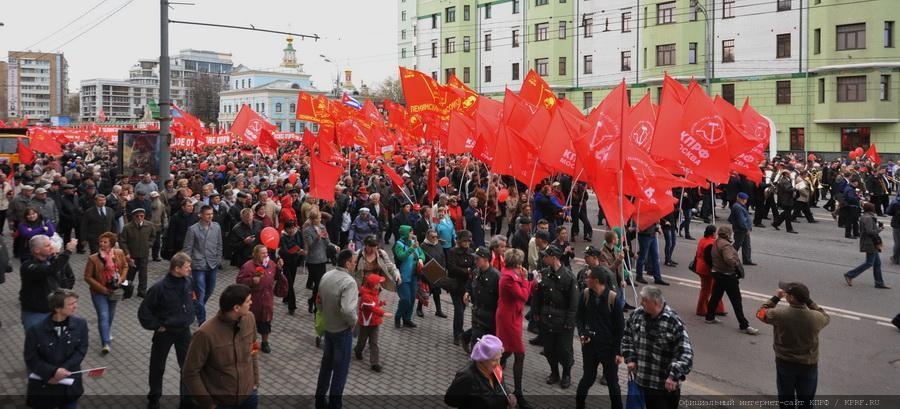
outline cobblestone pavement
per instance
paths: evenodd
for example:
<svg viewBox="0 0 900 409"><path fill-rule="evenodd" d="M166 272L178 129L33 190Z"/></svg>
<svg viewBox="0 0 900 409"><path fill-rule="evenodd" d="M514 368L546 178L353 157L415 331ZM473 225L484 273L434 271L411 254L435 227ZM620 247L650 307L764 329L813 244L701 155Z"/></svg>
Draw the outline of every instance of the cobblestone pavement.
<svg viewBox="0 0 900 409"><path fill-rule="evenodd" d="M445 293L442 308L451 318L435 317L433 305L426 309L426 318L413 317L419 328L396 329L388 319L380 333L382 373L370 371L366 352L363 361L353 361L345 391L345 406L353 408L371 408L375 407L412 408L444 407L442 397L456 371L466 365L467 355L452 343L452 304ZM106 366L108 371L102 377L86 379L82 407L145 407L148 388L147 378L151 333L139 326L137 312L141 299L135 298L119 302L112 328L113 340L110 355L101 356L96 314L90 301L88 287L81 276L88 256L74 253L71 263L76 279L75 289L81 296L77 314L88 321L91 344L82 368ZM311 407L322 351L315 346L312 315L300 308L294 317L287 314L287 307L276 299L276 308L271 339L272 353L260 355L261 407ZM18 260L13 273L7 274L7 282L0 286L0 336L4 346L0 351L0 409L21 407L26 375L22 352L25 337L20 322ZM575 387L581 376L581 352L576 345L573 385L568 391L546 385L543 380L548 373L547 364L538 347L528 346L524 382L526 394L535 407L574 407ZM219 273L215 292L207 306L209 317L216 312L220 290L234 282L238 269L229 266ZM173 349L167 362L164 390L166 395L178 395L179 372ZM588 404L608 406L606 386L596 384L591 392ZM149 275L151 284L165 275L168 262L151 262ZM302 268L296 280L299 303L303 307L310 292L304 288L306 275ZM395 293L386 291L383 297L387 302L386 311L394 312L398 299ZM688 382L683 389L683 394L702 394L703 388ZM170 396L164 407L176 407L177 398ZM512 373L510 364L507 383L512 388ZM624 365L619 370L624 392ZM526 341L532 335L525 332Z"/></svg>

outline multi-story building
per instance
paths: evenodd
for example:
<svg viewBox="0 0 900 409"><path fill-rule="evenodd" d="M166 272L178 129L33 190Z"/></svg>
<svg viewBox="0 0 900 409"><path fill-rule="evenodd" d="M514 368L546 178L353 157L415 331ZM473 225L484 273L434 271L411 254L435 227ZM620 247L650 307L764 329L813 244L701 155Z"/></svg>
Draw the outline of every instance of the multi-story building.
<svg viewBox="0 0 900 409"><path fill-rule="evenodd" d="M129 78L125 80L97 79L82 80L80 93L81 111L81 121L98 121L102 110L108 121L136 121L142 118L151 100L159 100L159 66L158 59L142 59L129 69ZM191 91L193 87L192 81L199 80L204 76L208 76L220 82L223 89L228 89L232 67L231 53L186 49L170 57L170 71L171 75L170 86L172 103L192 111L194 109Z"/></svg>
<svg viewBox="0 0 900 409"><path fill-rule="evenodd" d="M900 15L900 2L889 0L608 0L601 1L533 0L417 0L414 7L401 0L401 9L415 7L415 39L417 47L414 63L400 63L427 73L442 82L452 73L481 94L500 97L506 88L517 90L528 70L534 69L563 97L589 112L615 85L625 80L633 104L647 93L657 102L665 73L685 83L693 78L705 85L708 73L709 93L739 105L748 97L757 109L776 123L777 150L835 153L874 143L884 152L900 152L900 52L896 46L895 17Z"/></svg>
<svg viewBox="0 0 900 409"><path fill-rule="evenodd" d="M311 94L321 94L325 93L314 87L309 74L305 73L302 64L297 61L296 52L293 46L293 38L288 37L281 64L277 68L267 69L253 69L240 65L234 69L231 75L230 89L220 92L219 126L223 130L229 130L242 105L247 105L281 130L302 133L309 125L312 131L318 130L314 124L296 120L296 105L299 91Z"/></svg>
<svg viewBox="0 0 900 409"><path fill-rule="evenodd" d="M415 58L417 50L416 35L417 24L416 0L400 0L400 8L398 18L398 49L399 65L409 68L414 69L416 58Z"/></svg>
<svg viewBox="0 0 900 409"><path fill-rule="evenodd" d="M63 54L20 51L9 51L8 56L8 63L6 67L5 83L6 103L5 109L0 113L0 117L7 119L27 117L32 120L47 120L52 116L63 115L68 92L68 67L67 62Z"/></svg>

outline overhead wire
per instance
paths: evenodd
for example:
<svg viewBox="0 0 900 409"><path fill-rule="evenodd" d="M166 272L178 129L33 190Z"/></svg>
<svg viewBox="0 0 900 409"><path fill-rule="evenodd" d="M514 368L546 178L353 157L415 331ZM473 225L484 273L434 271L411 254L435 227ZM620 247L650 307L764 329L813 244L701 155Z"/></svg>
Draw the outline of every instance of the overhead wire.
<svg viewBox="0 0 900 409"><path fill-rule="evenodd" d="M24 50L29 50L51 37L64 30L102 5L109 0L103 0L98 3L86 11L58 29L56 30L32 44L22 49Z"/></svg>

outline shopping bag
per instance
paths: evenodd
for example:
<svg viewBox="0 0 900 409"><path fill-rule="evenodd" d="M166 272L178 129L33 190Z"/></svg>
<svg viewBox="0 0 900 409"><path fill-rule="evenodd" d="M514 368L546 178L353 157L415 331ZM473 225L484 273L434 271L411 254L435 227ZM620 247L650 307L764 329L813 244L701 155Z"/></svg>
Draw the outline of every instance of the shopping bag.
<svg viewBox="0 0 900 409"><path fill-rule="evenodd" d="M641 387L637 383L633 376L629 375L628 386L625 409L645 409L645 402L643 394Z"/></svg>

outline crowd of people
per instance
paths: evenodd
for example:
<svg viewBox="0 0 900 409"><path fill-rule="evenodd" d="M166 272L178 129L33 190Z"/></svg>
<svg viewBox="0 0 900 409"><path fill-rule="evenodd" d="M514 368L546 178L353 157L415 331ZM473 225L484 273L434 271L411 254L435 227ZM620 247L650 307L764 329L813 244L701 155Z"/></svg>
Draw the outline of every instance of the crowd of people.
<svg viewBox="0 0 900 409"><path fill-rule="evenodd" d="M900 212L889 196L896 188L894 163L884 166L788 157L762 165L763 181L755 184L739 174L712 192L704 188L676 189L673 212L648 226L627 225L608 230L598 246L592 245L594 215L598 226L616 224L617 215L588 214L588 188L565 174L539 182L533 192L514 179L489 173L486 167L459 155L439 158L439 191L428 193L428 158L410 153L403 161L388 161L404 182L396 185L378 163L351 162L330 198L309 196L309 161L290 144L273 157L243 154L240 149L215 148L201 154L175 153L170 180L113 167L114 149L100 143L70 149L60 158L39 157L34 166L0 164L0 229L7 223L13 232L13 255L21 260L21 317L29 342L24 356L30 373L29 396L71 408L83 391L79 365L88 349L88 326L74 314L78 298L69 256L90 250L84 273L98 320L100 353L114 353L112 331L117 302L133 296L141 298L138 320L151 333L148 408L159 407L166 359L173 345L181 372L183 401L206 407L256 408L259 401L258 353L271 353L276 299L281 297L291 316L297 312L297 275L306 272L307 311L312 314L323 355L315 395L317 408L339 408L351 358L361 360L368 347L370 370L380 373L379 325L391 317L396 328L417 328L413 315L422 318L433 303L435 317L447 318L440 296L447 291L452 302L452 342L470 354L473 363L455 375L444 401L460 408L529 407L523 383L526 330L536 335L527 342L540 346L548 365L546 384L571 388L575 341L581 345L584 369L575 391L576 407L585 407L587 393L599 375L614 408L623 407L617 369L624 362L642 389L649 409L677 407L681 385L691 370L694 352L685 325L663 296L658 236L664 237L663 265L677 266L672 256L679 237L692 241L692 219L707 223L690 268L702 278L696 313L715 325L726 312L720 298L727 294L742 333L757 335L743 312L739 285L744 266L753 266L750 233L772 214L772 228L794 233L797 217L815 224L810 210L823 200L849 238L858 237L866 262L843 276L848 286L865 269L873 266L876 288L889 288L880 274L881 226L875 215L890 214L895 241L891 262L900 262ZM775 337L780 397L811 400L809 381L817 359L817 332L829 322L801 283L794 283L763 306L756 317L780 331L796 331L791 321L815 320L815 330L796 337ZM235 282L221 292L217 314L207 320L207 305L227 264L238 269ZM155 284L148 281L148 264L166 259L169 273ZM398 292L397 310L386 312L381 289ZM65 351L40 346L46 337L69 340ZM512 356L513 389L506 389L500 374ZM579 236L585 242L584 267L572 265ZM730 209L726 225L714 226L719 201ZM785 312L774 306L783 297L804 312ZM626 296L639 285L640 297L629 303ZM795 346L806 350L801 358L792 354ZM465 327L466 309L471 311L470 329ZM266 233L276 230L276 246ZM802 337L802 345L785 345Z"/></svg>

